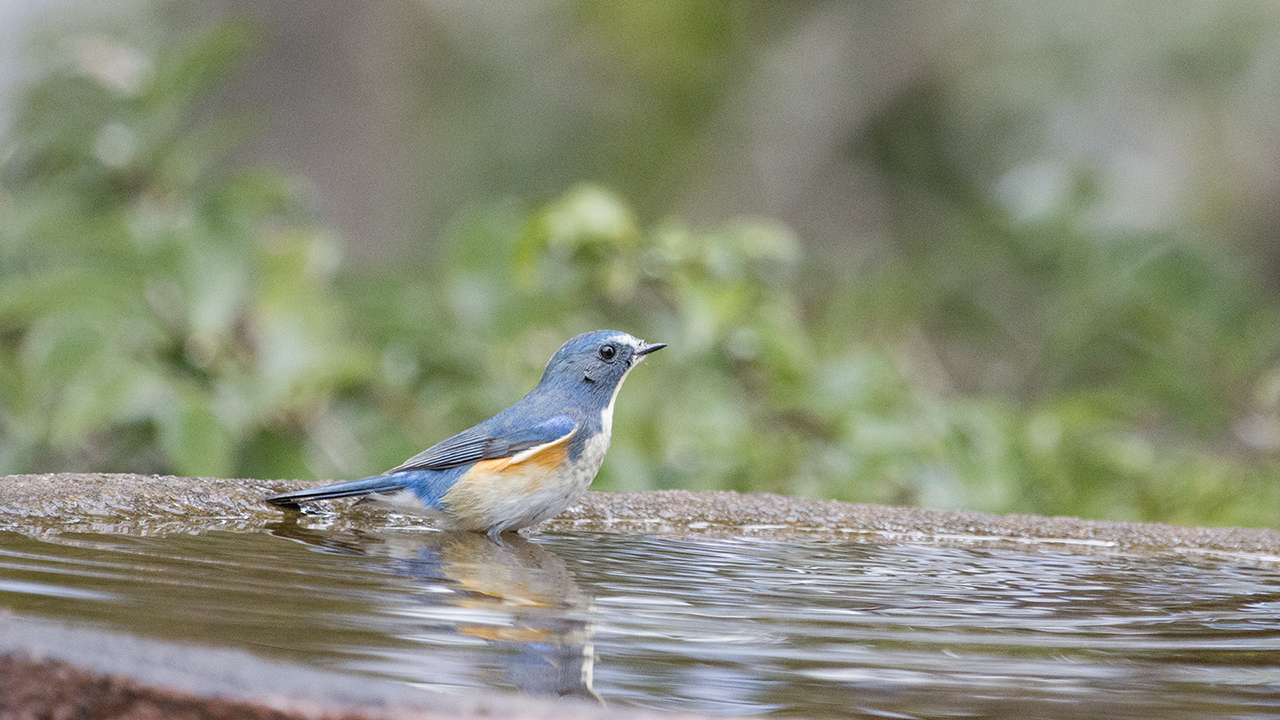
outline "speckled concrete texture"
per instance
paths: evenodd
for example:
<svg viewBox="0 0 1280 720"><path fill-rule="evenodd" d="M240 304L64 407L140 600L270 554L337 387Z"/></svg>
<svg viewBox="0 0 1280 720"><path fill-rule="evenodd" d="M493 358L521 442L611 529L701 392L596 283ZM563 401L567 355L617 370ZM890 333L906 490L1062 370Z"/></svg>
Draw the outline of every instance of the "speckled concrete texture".
<svg viewBox="0 0 1280 720"><path fill-rule="evenodd" d="M826 501L766 494L740 494L729 492L693 492L675 490L634 493L590 493L577 505L541 527L548 529L569 529L578 526L613 530L751 536L782 540L846 540L880 542L1002 543L1022 546L1045 545L1061 548L1108 548L1127 551L1179 551L1248 555L1280 561L1280 532L1267 529L1186 527L1163 524L1082 520L1078 518L935 511L913 508Z"/></svg>
<svg viewBox="0 0 1280 720"><path fill-rule="evenodd" d="M1158 524L1082 520L1076 518L935 511L758 494L669 490L631 493L589 493L573 508L536 528L535 532L579 530L696 536L745 536L776 540L1014 544L1021 546L1051 546L1057 549L1213 553L1280 562L1280 531L1264 529L1185 527ZM89 474L50 474L0 477L0 528L28 532L67 530L153 534L215 530L254 530L279 521L284 513L261 502L265 496L307 486L298 481ZM353 507L347 501L322 505L297 519L335 529L407 526L424 522L421 518L391 513L369 505Z"/></svg>
<svg viewBox="0 0 1280 720"><path fill-rule="evenodd" d="M204 718L210 720L281 720L306 716L284 712L263 706L217 699L203 699L145 687L129 679L117 676L98 675L62 662L0 655L0 718L74 718L86 720L110 719L119 720L150 720L154 718Z"/></svg>

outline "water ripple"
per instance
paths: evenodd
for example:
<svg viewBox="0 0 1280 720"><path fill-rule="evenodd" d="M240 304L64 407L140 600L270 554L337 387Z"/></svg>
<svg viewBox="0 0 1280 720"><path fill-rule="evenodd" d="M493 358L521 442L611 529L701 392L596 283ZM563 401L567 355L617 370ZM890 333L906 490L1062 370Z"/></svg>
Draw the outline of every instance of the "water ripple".
<svg viewBox="0 0 1280 720"><path fill-rule="evenodd" d="M95 623L149 637L246 649L262 655L354 674L377 675L448 690L487 687L604 699L617 704L701 712L824 717L978 715L1014 717L1269 717L1280 713L1280 571L1272 564L1211 558L833 542L788 543L741 539L693 540L577 532L494 543L481 536L409 531L329 532L281 524L263 532L138 537L86 534L35 537L0 532L0 607L31 615Z"/></svg>

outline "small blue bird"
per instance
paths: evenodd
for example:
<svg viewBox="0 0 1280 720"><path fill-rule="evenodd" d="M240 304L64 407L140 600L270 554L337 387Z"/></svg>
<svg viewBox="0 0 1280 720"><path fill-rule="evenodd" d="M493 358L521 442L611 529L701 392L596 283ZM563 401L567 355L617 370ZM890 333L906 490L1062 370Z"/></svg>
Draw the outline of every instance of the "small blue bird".
<svg viewBox="0 0 1280 720"><path fill-rule="evenodd" d="M564 343L551 358L537 386L514 405L483 422L437 444L381 475L267 498L267 503L296 510L300 503L348 497L364 496L436 515L446 527L497 534L533 525L562 512L585 492L601 466L610 442L614 403L624 378L646 355L667 346L663 343L647 343L620 331L600 330L579 335Z"/></svg>

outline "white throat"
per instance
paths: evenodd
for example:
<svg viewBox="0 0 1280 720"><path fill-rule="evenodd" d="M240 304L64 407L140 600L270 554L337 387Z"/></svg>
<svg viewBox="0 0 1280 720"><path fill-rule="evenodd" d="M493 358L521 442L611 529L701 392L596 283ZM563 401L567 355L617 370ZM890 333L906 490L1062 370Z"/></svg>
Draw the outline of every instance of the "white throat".
<svg viewBox="0 0 1280 720"><path fill-rule="evenodd" d="M618 381L608 404L602 411L601 418L601 430L605 438L611 437L612 422L615 402L624 381L629 374L640 361L631 365Z"/></svg>

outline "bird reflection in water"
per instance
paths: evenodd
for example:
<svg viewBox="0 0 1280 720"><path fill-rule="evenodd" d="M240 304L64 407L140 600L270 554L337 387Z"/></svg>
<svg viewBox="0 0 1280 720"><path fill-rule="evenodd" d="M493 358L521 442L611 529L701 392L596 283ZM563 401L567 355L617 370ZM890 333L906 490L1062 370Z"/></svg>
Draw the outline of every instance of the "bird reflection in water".
<svg viewBox="0 0 1280 720"><path fill-rule="evenodd" d="M411 615L429 620L432 632L446 631L463 637L483 640L503 663L507 683L528 694L579 697L601 700L592 687L594 652L592 643L594 607L560 557L521 536L509 534L497 540L481 533L436 531L406 534L360 532L340 535L304 528L287 520L272 527L272 534L314 545L338 554L390 557L390 562L379 567L418 582Z"/></svg>

